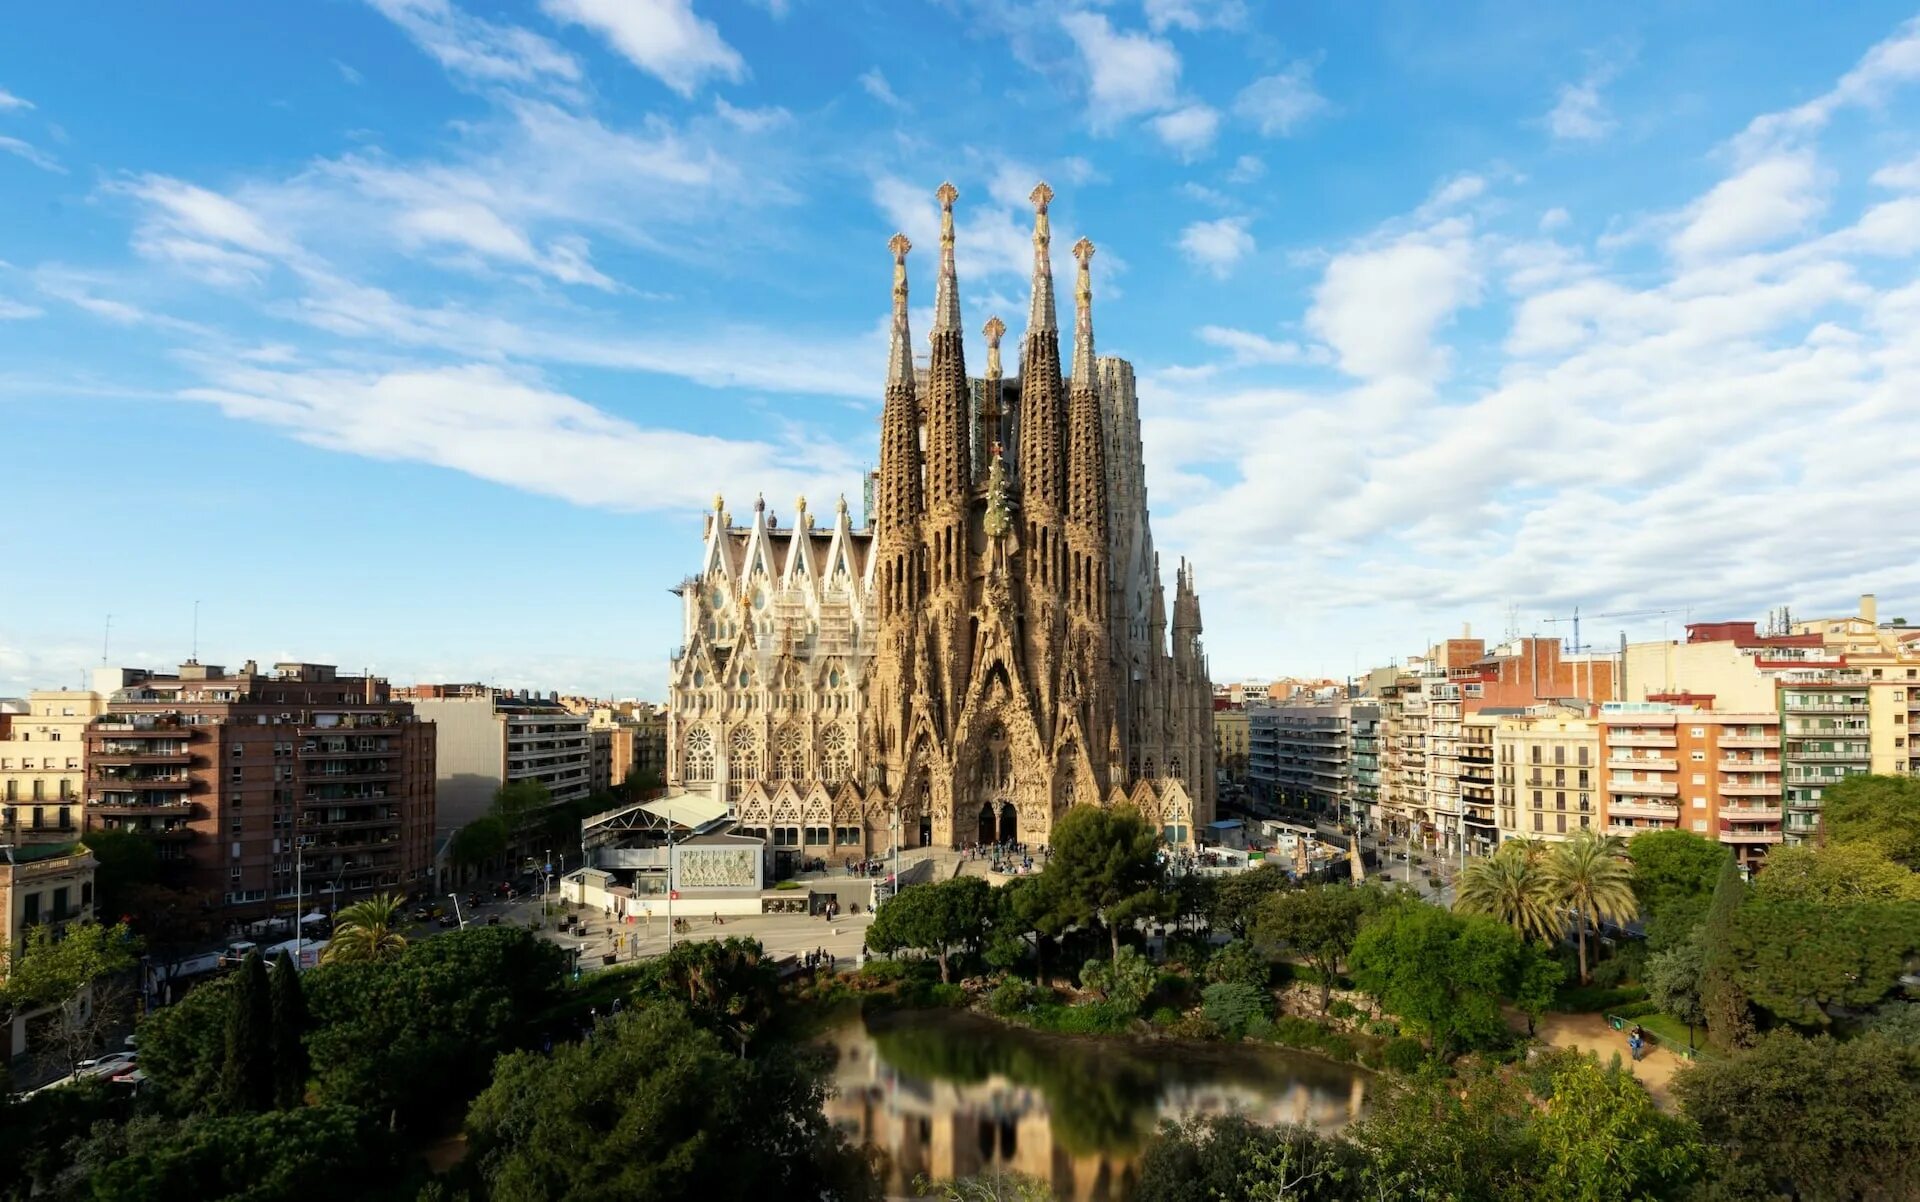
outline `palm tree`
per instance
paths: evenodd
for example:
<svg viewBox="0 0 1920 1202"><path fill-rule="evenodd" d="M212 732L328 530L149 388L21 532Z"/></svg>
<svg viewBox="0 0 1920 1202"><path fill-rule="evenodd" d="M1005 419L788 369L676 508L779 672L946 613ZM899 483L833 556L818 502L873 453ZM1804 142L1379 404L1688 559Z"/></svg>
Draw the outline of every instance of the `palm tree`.
<svg viewBox="0 0 1920 1202"><path fill-rule="evenodd" d="M1624 923L1638 915L1638 903L1631 886L1631 871L1625 855L1625 842L1618 837L1602 835L1588 827L1554 848L1545 866L1558 903L1572 909L1578 941L1581 984L1589 983L1585 934L1588 921Z"/></svg>
<svg viewBox="0 0 1920 1202"><path fill-rule="evenodd" d="M1524 938L1549 941L1558 937L1566 925L1537 845L1520 839L1503 844L1492 857L1474 861L1461 873L1454 908L1457 913L1488 915L1510 926Z"/></svg>
<svg viewBox="0 0 1920 1202"><path fill-rule="evenodd" d="M395 894L378 894L341 910L337 918L332 937L322 956L324 962L382 961L396 958L404 952L408 941L396 928L402 903Z"/></svg>

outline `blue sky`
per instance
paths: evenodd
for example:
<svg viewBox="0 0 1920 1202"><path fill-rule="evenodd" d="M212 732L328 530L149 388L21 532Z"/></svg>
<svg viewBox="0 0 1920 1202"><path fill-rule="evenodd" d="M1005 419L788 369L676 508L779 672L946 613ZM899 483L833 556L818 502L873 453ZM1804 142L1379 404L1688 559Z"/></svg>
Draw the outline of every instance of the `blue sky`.
<svg viewBox="0 0 1920 1202"><path fill-rule="evenodd" d="M759 489L783 516L802 492L824 513L876 454L892 232L912 235L916 330L929 326L937 184L957 183L964 321L1024 320L1029 188L1052 183L1056 248L1093 238L1098 345L1138 368L1156 535L1164 556L1196 559L1216 677L1353 670L1472 624L1489 635L1564 612L1681 611L1664 618L1589 623L1590 637L1656 637L1685 619L1846 610L1862 590L1920 612L1920 17L1891 4L1277 5L1230 1L557 0L484 6L449 0L327 0L301 5L17 5L0 37L0 431L10 505L0 623L0 694L80 681L112 612L114 663L169 665L188 654L197 599L203 660L308 658L412 678L659 696L680 613L667 588L697 564L700 512L718 490L743 514Z"/></svg>

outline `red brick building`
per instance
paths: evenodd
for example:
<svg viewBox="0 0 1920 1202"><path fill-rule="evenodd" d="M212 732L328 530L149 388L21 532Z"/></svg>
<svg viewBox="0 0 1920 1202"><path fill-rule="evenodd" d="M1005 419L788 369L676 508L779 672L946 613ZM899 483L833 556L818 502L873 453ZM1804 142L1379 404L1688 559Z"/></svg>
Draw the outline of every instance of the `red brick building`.
<svg viewBox="0 0 1920 1202"><path fill-rule="evenodd" d="M281 663L265 674L251 660L236 673L189 661L175 675L117 669L106 713L87 727L85 811L89 829L131 829L152 840L172 883L192 890L236 921L344 903L381 889L405 893L429 885L435 810L435 730L404 702L392 701L384 679L340 675L329 664ZM295 893L296 838L302 842L299 897Z"/></svg>

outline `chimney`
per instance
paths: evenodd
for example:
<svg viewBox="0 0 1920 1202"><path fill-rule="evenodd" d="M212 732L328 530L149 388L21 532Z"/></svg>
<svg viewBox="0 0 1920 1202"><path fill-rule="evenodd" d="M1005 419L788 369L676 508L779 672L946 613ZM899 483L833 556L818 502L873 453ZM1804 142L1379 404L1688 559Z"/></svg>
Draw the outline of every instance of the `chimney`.
<svg viewBox="0 0 1920 1202"><path fill-rule="evenodd" d="M1859 616L1870 625L1877 625L1877 602L1876 595L1871 593L1861 594L1859 605Z"/></svg>
<svg viewBox="0 0 1920 1202"><path fill-rule="evenodd" d="M1462 631L1462 639L1471 639L1471 626L1470 622L1463 622Z"/></svg>

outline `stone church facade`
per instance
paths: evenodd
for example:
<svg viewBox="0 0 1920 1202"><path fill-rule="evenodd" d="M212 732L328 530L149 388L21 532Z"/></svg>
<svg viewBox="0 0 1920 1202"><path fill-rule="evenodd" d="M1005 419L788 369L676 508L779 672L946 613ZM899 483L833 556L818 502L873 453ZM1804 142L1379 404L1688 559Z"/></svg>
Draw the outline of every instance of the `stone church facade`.
<svg viewBox="0 0 1920 1202"><path fill-rule="evenodd" d="M853 526L844 497L823 521L801 499L784 525L758 500L744 526L715 498L698 571L681 584L686 637L670 668L669 784L726 800L741 830L808 855L842 858L902 845L956 847L1005 839L1042 844L1070 805L1133 803L1175 844L1191 844L1214 810L1212 703L1192 568L1181 562L1170 615L1148 521L1139 416L1130 364L1094 355L1089 241L1078 242L1071 371L1062 371L1050 257L1049 188L1036 187L1032 295L1015 378L1002 375L999 317L985 323L989 358L982 378L966 371L954 259L953 187L941 186L941 244L929 362L916 371L908 331L907 239L894 236L892 333L879 462L864 526Z"/></svg>

